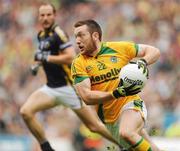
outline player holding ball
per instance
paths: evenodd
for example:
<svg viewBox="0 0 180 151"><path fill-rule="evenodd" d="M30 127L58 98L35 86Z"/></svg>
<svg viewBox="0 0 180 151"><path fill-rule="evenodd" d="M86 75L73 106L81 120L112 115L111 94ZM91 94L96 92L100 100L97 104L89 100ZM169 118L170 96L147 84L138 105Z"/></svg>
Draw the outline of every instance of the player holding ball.
<svg viewBox="0 0 180 151"><path fill-rule="evenodd" d="M130 62L130 60L136 57L140 58L135 62L144 75L148 78L148 71L147 66L157 61L160 55L160 50L150 45L138 44L131 42L101 42L102 37L102 33L101 28L97 22L93 20L83 20L75 23L74 28L74 32L76 40L76 43L81 53L74 59L71 70L75 88L78 93L85 102L87 104L92 105L96 105L97 114L112 134L120 143L126 150L141 151L159 151L158 147L151 141L147 133L144 128L146 120L147 112L144 101L140 98L137 94L141 91L142 87L138 87L135 82L126 87L124 83L123 79L119 80L119 73L121 69Z"/></svg>

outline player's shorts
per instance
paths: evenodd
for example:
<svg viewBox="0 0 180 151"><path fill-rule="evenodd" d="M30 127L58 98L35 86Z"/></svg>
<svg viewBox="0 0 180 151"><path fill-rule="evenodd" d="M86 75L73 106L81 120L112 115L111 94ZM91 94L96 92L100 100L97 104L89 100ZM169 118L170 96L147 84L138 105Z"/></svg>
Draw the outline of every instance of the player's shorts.
<svg viewBox="0 0 180 151"><path fill-rule="evenodd" d="M122 111L121 109L121 113L126 110L127 110L131 109L136 110L140 112L142 117L146 123L147 115L147 111L144 101L140 100L135 100L130 102L129 102L123 106ZM120 122L119 124L120 121L118 121L114 123L107 123L105 124L107 128L111 133L112 135L124 148L128 149L132 146L125 141L125 140L120 137L119 132L119 126Z"/></svg>
<svg viewBox="0 0 180 151"><path fill-rule="evenodd" d="M82 106L82 101L78 96L75 91L73 87L68 85L67 86L63 86L58 88L51 88L46 85L45 85L43 86L39 89L39 90L51 97L54 98L54 99L57 104L57 105L61 105L61 104L65 106L69 107L73 109L80 109Z"/></svg>
<svg viewBox="0 0 180 151"><path fill-rule="evenodd" d="M136 100L129 102L123 106L122 110L120 111L122 112L126 110L127 110L131 109L136 110L140 112L142 117L144 120L145 122L147 119L147 111L144 101L140 100Z"/></svg>

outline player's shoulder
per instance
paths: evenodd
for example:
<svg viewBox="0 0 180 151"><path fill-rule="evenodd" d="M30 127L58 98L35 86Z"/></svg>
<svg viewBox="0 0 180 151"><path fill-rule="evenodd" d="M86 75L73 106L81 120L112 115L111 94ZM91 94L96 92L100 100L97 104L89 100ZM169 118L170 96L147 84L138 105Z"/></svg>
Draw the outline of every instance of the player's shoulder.
<svg viewBox="0 0 180 151"><path fill-rule="evenodd" d="M57 33L61 32L65 32L63 30L59 25L56 24L52 26L52 30Z"/></svg>
<svg viewBox="0 0 180 151"><path fill-rule="evenodd" d="M132 49L136 48L136 44L134 42L128 41L115 41L111 42L106 42L104 45L108 48L109 48L118 52L122 52L122 50L128 50L132 48L134 48Z"/></svg>
<svg viewBox="0 0 180 151"><path fill-rule="evenodd" d="M104 42L104 45L107 46L114 46L119 45L120 46L134 44L134 42L132 41L107 41L109 42Z"/></svg>
<svg viewBox="0 0 180 151"><path fill-rule="evenodd" d="M58 25L54 25L53 30L60 38L61 40L65 42L68 41L68 36L67 35L62 28Z"/></svg>
<svg viewBox="0 0 180 151"><path fill-rule="evenodd" d="M84 59L83 55L80 53L78 53L74 58L73 60L76 62L81 61Z"/></svg>
<svg viewBox="0 0 180 151"><path fill-rule="evenodd" d="M85 57L80 53L76 55L73 60L73 64L75 64L78 65L76 64L81 65L79 64L83 65L85 62Z"/></svg>

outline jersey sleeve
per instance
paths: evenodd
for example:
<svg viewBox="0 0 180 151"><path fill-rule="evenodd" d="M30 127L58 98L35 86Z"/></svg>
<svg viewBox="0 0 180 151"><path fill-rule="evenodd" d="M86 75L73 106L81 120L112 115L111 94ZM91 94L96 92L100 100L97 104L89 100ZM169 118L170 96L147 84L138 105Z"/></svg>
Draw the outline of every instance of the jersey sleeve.
<svg viewBox="0 0 180 151"><path fill-rule="evenodd" d="M111 48L115 50L119 53L125 57L129 60L130 60L137 56L139 49L138 44L137 44L133 42L127 42L121 41L123 42L107 42L106 45Z"/></svg>
<svg viewBox="0 0 180 151"><path fill-rule="evenodd" d="M81 62L80 58L76 57L78 58L75 58L71 66L71 73L73 81L73 83L74 85L81 82L86 79L89 78L88 74L87 74L85 66L84 67L82 60Z"/></svg>
<svg viewBox="0 0 180 151"><path fill-rule="evenodd" d="M62 50L68 47L72 46L71 42L70 42L68 37L66 33L58 26L57 25L54 29L54 30L56 33L58 37L59 48Z"/></svg>

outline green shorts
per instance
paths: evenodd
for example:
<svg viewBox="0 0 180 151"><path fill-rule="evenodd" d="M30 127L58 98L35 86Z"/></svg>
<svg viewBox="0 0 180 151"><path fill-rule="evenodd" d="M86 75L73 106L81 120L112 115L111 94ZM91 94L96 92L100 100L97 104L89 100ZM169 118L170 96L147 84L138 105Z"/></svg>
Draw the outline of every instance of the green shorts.
<svg viewBox="0 0 180 151"><path fill-rule="evenodd" d="M132 146L125 141L125 140L120 137L119 132L119 122L115 122L117 123L113 123L105 124L106 127L110 132L115 140L118 141L121 146L127 149L128 149Z"/></svg>

